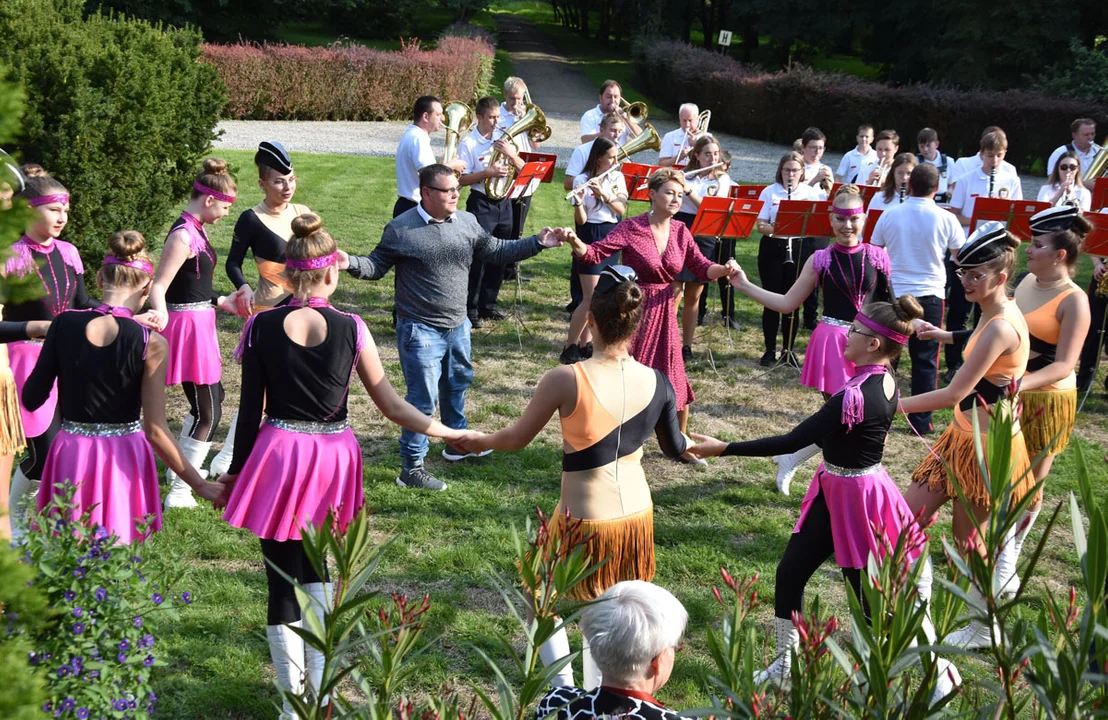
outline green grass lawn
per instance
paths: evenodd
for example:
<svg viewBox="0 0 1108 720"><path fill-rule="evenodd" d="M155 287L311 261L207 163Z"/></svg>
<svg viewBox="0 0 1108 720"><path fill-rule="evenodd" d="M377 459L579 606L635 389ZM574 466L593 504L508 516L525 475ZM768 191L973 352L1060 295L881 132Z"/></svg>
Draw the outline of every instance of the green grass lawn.
<svg viewBox="0 0 1108 720"><path fill-rule="evenodd" d="M552 422L528 449L450 466L438 456L442 443L432 443L427 467L451 485L444 493L413 492L396 487L398 429L384 420L359 386L350 396L350 419L364 450L366 500L373 509L373 532L381 539L396 537L373 584L382 591L432 596L428 637L439 637L436 646L418 660L419 670L403 693L434 693L445 682L464 689L474 684L490 688L492 676L472 649L474 645L505 661L493 637L513 629L500 599L484 578L490 568L507 577L511 572L510 528L523 526L537 506L550 512L559 495L561 450L558 423ZM211 508L169 512L164 529L144 551L167 562L182 576L175 590L191 590L195 599L176 624L160 626L159 646L170 667L154 674L160 715L169 718L273 718L275 694L264 635L266 590L258 542L249 532L230 529ZM666 460L651 441L644 461L654 494L658 582L675 593L691 612L687 648L659 699L675 708L707 704L705 629L718 616L711 590L722 564L735 575L761 573L759 619L767 628L772 612L774 568L791 531L807 479L801 470L790 498L776 493L769 459L724 459L697 470ZM562 247L521 264L526 281L517 300L514 286L501 291L501 307L518 311L519 320L491 324L473 334L474 384L466 405L472 427L493 431L518 418L540 376L555 365L565 334L569 250ZM734 440L784 432L820 406L818 393L800 387L795 374L766 375L756 362L760 354L759 308L745 299L739 303L744 331L729 334L716 322L699 330L690 374L697 397L690 428ZM295 157L300 184L296 200L316 210L344 249L364 254L376 245L395 198L391 159L301 154ZM403 392L394 335L388 324L393 281L362 282L344 275L334 301L337 307L363 315L378 345L392 382ZM1068 529L1059 531L1046 549L1033 592L1062 592L1081 576ZM239 177L240 197L234 212L210 233L221 259L226 256L235 215L259 201L250 152L226 151ZM1096 397L1078 422L1077 442L1084 446L1102 488L1107 405ZM900 419L888 442L887 467L901 487L926 451ZM227 391L220 441L237 403L238 369L230 360L242 322L221 314L220 325ZM571 217L558 186L538 192L528 228L568 224ZM808 593L842 618L846 612L838 569L828 564L814 578ZM1059 458L1047 492L1051 508L1076 487L1072 449ZM756 242L742 241L737 260L746 267L755 268ZM171 388L171 419L179 423L185 409L181 392ZM966 675L987 678L989 671L978 661L958 660ZM949 510L935 532L949 534ZM216 283L226 291L232 290L220 271Z"/></svg>

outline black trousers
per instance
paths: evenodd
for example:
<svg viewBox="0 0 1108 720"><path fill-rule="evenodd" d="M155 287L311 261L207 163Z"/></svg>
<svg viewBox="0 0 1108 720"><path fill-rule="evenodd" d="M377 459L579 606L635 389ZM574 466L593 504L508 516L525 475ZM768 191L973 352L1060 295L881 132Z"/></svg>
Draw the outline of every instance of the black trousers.
<svg viewBox="0 0 1108 720"><path fill-rule="evenodd" d="M763 288L772 292L783 294L795 283L803 262L800 255L801 238L781 238L770 236L763 236L760 241L757 261L760 280ZM782 346L787 349L793 349L798 327L798 311L783 315L765 308L762 315L762 326L766 352L773 354L776 350L776 338L779 327L782 331ZM791 242L793 262L787 262L787 246Z"/></svg>
<svg viewBox="0 0 1108 720"><path fill-rule="evenodd" d="M821 491L812 502L801 530L791 535L784 554L776 569L774 609L776 618L791 619L793 611L803 613L803 598L804 588L812 576L824 562L834 556L834 545L829 511ZM861 570L856 568L840 568L845 580L853 587L858 598L866 605L861 589Z"/></svg>
<svg viewBox="0 0 1108 720"><path fill-rule="evenodd" d="M921 340L914 334L909 339L908 348L911 364L911 394L915 396L937 389L940 342L936 339ZM943 298L935 296L916 297L923 310L923 319L937 327L941 326L944 309ZM922 434L933 430L932 412L909 413L908 419L913 428Z"/></svg>
<svg viewBox="0 0 1108 720"><path fill-rule="evenodd" d="M735 290L731 286L729 281L725 277L717 280L721 302L721 316L725 321L734 317L734 302ZM734 257L736 245L735 238L724 238L717 241L712 260L718 264L724 264L730 259ZM700 295L698 314L698 323L702 323L707 311L708 287Z"/></svg>
<svg viewBox="0 0 1108 720"><path fill-rule="evenodd" d="M571 261L570 274L570 294L571 300L567 307L568 313L573 313L583 300L583 292L580 279L578 263ZM583 226L576 225L575 230L576 234L580 237L583 231Z"/></svg>
<svg viewBox="0 0 1108 720"><path fill-rule="evenodd" d="M1095 376L1098 364L1103 354L1107 348L1105 334L1102 330L1104 323L1105 313L1108 308L1108 298L1097 296L1097 281L1092 279L1087 290L1091 317L1090 327L1082 349L1077 377L1078 386L1084 388Z"/></svg>
<svg viewBox="0 0 1108 720"><path fill-rule="evenodd" d="M803 319L805 327L809 329L814 329L819 319L819 285L817 284L810 295L806 298L803 304ZM797 261L798 265L797 273L807 260L816 250L827 248L831 239L824 237L806 237L802 239L800 256Z"/></svg>
<svg viewBox="0 0 1108 720"><path fill-rule="evenodd" d="M526 196L511 201L512 209L512 233L511 237L514 239L522 238L528 213L531 205L532 196ZM515 278L517 270L517 264L514 262L505 265L504 279L509 280Z"/></svg>
<svg viewBox="0 0 1108 720"><path fill-rule="evenodd" d="M486 316L495 311L497 298L503 281L504 266L479 261L476 257L471 264L468 287L467 302L467 312L471 318ZM505 199L497 201L491 200L483 193L471 190L466 205L466 210L474 215L481 227L494 237L502 239L512 239L513 225L512 201Z"/></svg>
<svg viewBox="0 0 1108 720"><path fill-rule="evenodd" d="M302 541L298 540L281 541L260 539L263 558L267 561L265 567L268 589L267 614L267 625L277 625L301 620L300 606L296 598L294 586L274 569L275 566L302 585L327 581L325 568L324 579L320 577L305 554Z"/></svg>
<svg viewBox="0 0 1108 720"><path fill-rule="evenodd" d="M416 207L419 204L407 198L398 197L394 205L392 217L394 218L406 211Z"/></svg>

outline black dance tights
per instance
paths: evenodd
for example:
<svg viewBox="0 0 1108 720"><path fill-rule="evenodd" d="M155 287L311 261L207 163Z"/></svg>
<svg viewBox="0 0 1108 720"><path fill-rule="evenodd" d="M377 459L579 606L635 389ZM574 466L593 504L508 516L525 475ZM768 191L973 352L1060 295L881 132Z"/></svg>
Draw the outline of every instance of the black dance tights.
<svg viewBox="0 0 1108 720"><path fill-rule="evenodd" d="M45 432L35 437L27 438L26 454L19 466L26 477L32 480L41 480L42 475L50 446L60 429L61 422L59 413L55 413L52 423Z"/></svg>
<svg viewBox="0 0 1108 720"><path fill-rule="evenodd" d="M211 442L221 419L222 405L225 395L221 382L210 385L200 385L190 382L183 382L182 387L190 406L190 414L194 420L194 424L188 436L200 442Z"/></svg>
<svg viewBox="0 0 1108 720"><path fill-rule="evenodd" d="M274 565L302 585L313 583L327 582L327 572L321 579L304 552L302 540L281 541L261 539L261 550L266 562L266 573L268 589L267 625L277 625L301 620L301 613L293 585L273 569Z"/></svg>
<svg viewBox="0 0 1108 720"><path fill-rule="evenodd" d="M791 619L793 611L803 612L803 595L806 584L818 568L827 560L835 556L830 516L824 497L821 491L813 501L800 531L792 534L776 572L774 609L776 618ZM869 611L861 591L861 571L856 568L841 568L844 578L854 589L862 604L868 619Z"/></svg>

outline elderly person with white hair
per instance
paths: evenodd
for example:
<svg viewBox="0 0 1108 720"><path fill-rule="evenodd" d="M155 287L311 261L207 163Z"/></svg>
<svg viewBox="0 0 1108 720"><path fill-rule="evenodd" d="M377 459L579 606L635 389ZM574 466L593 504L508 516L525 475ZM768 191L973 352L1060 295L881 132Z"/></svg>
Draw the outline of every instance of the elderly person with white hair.
<svg viewBox="0 0 1108 720"><path fill-rule="evenodd" d="M675 720L679 715L652 697L669 679L688 620L686 609L670 592L649 582L630 579L611 586L596 602L584 611L580 623L586 647L590 648L593 659L602 676L602 684L589 690L570 686L554 687L540 702L536 711L537 720L555 716L559 720L584 720L588 718L613 717L648 720Z"/></svg>
<svg viewBox="0 0 1108 720"><path fill-rule="evenodd" d="M699 112L698 106L693 103L684 103L679 108L679 118L680 126L663 137L660 144L658 164L662 166L675 166L680 167L687 164L697 138L695 132L698 126Z"/></svg>

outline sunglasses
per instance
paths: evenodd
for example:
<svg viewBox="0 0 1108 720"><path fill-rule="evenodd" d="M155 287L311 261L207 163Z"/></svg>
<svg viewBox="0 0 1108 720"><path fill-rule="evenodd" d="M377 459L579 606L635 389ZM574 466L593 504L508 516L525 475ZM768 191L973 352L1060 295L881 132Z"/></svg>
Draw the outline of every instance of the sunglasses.
<svg viewBox="0 0 1108 720"><path fill-rule="evenodd" d="M1075 171L1078 169L1078 165L1074 164L1068 164L1066 165L1059 165L1059 170L1064 172L1067 171Z"/></svg>
<svg viewBox="0 0 1108 720"><path fill-rule="evenodd" d="M636 273L631 267L624 265L614 265L606 268L601 272L594 292L604 294L609 292L621 284L637 282L638 278Z"/></svg>

